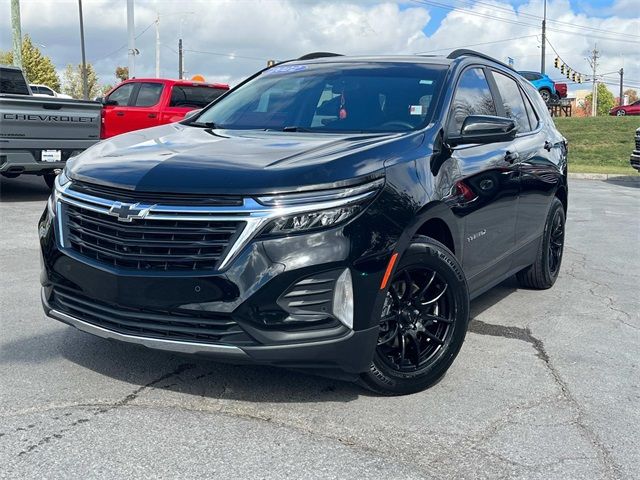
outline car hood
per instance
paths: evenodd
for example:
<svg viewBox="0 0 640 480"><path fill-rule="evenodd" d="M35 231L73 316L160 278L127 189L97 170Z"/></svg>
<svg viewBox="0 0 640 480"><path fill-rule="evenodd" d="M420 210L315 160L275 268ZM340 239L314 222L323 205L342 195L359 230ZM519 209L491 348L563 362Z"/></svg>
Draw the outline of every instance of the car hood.
<svg viewBox="0 0 640 480"><path fill-rule="evenodd" d="M269 192L298 191L315 186L341 184L379 172L383 169L385 161L421 144L423 135L419 133L374 135L370 134L322 134L237 130L212 130L175 123L121 135L97 144L71 160L67 166L67 173L71 179L106 186L142 192L213 194L252 194Z"/></svg>

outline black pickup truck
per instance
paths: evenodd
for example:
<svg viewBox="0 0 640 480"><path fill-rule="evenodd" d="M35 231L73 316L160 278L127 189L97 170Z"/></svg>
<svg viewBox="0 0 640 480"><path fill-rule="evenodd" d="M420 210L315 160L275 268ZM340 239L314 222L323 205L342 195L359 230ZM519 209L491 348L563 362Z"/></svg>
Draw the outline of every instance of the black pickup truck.
<svg viewBox="0 0 640 480"><path fill-rule="evenodd" d="M446 56L354 57L311 55L263 70L184 121L125 134L102 142L71 160L57 181L38 228L43 258L42 301L47 315L94 335L181 353L198 353L233 362L249 362L337 372L384 394L404 394L427 388L444 375L463 345L469 319L469 301L515 273L523 286L540 289L552 287L560 271L568 193L566 180L567 146L536 89L509 67L479 53L462 50Z"/></svg>
<svg viewBox="0 0 640 480"><path fill-rule="evenodd" d="M99 141L101 125L101 105L96 102L79 101L71 99L34 97L20 68L8 66L0 66L0 175L11 178L23 174L42 175L49 186L53 186L55 173L63 168L67 160Z"/></svg>

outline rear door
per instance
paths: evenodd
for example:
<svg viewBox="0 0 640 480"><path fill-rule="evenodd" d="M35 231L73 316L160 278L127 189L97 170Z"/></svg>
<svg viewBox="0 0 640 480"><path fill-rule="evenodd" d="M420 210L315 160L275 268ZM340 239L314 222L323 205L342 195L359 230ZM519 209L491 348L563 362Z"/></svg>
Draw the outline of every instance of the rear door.
<svg viewBox="0 0 640 480"><path fill-rule="evenodd" d="M126 125L125 125L126 131L132 131L156 126L160 124L160 101L164 84L159 82L140 82L134 91L128 106L125 110Z"/></svg>
<svg viewBox="0 0 640 480"><path fill-rule="evenodd" d="M462 260L472 294L507 273L510 267L510 254L514 248L515 231L518 197L518 169L508 161L512 142L503 142L480 145L461 145L452 149L451 156L457 166L459 176L454 185L456 202L451 205L453 213L462 219L464 230ZM451 135L459 135L465 118L470 115L498 115L495 88L485 68L479 66L468 68L462 73L457 83L447 124L447 132Z"/></svg>
<svg viewBox="0 0 640 480"><path fill-rule="evenodd" d="M102 132L103 138L108 138L128 131L127 126L127 120L128 105L131 100L137 83L124 83L111 92L105 99L105 103L114 103L110 105L105 104L103 111L103 128Z"/></svg>
<svg viewBox="0 0 640 480"><path fill-rule="evenodd" d="M207 85L202 85L194 84L192 85L178 84L172 87L168 105L163 109L161 123L170 123L182 120L188 111L204 107L223 94L226 93L226 89L217 88Z"/></svg>

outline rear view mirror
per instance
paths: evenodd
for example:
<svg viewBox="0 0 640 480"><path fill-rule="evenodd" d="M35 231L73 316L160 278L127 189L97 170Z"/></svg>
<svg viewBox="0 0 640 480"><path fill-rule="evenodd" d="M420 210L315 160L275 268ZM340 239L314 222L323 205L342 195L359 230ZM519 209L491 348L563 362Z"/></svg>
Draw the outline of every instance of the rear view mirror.
<svg viewBox="0 0 640 480"><path fill-rule="evenodd" d="M517 128L514 120L504 117L499 117L479 115L470 115L464 120L460 135L451 135L446 139L449 146L453 146L465 144L480 144L504 142L514 139L517 132Z"/></svg>

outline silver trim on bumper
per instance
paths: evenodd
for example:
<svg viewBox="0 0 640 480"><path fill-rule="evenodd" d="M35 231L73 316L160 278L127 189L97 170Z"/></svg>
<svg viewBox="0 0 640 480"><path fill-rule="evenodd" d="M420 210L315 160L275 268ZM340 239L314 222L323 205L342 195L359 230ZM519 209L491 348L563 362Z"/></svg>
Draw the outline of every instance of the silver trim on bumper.
<svg viewBox="0 0 640 480"><path fill-rule="evenodd" d="M240 360L250 358L243 350L235 346L185 342L152 338L118 333L86 322L62 312L52 309L46 315L67 324L87 333L106 339L112 339L125 342L142 345L149 348L157 349L174 352L193 354L205 354Z"/></svg>

